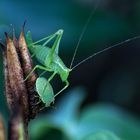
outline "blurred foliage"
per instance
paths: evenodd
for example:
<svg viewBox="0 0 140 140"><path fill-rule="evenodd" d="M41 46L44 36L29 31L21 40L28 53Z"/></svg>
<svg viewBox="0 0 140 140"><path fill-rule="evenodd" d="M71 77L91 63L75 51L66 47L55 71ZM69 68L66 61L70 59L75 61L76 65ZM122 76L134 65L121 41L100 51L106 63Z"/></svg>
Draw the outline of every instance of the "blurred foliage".
<svg viewBox="0 0 140 140"><path fill-rule="evenodd" d="M64 140L121 140L119 139L126 140L139 140L140 138L140 120L131 115L118 107L111 105L112 104L99 103L95 105L90 105L81 110L80 107L84 99L86 94L85 90L81 88L76 88L78 89L74 89L65 95L58 105L56 105L60 108L57 108L47 115L48 114L41 115L30 124L30 135L32 140L36 140L40 139L44 140L46 139L57 140L55 139ZM116 134L117 136L114 135Z"/></svg>

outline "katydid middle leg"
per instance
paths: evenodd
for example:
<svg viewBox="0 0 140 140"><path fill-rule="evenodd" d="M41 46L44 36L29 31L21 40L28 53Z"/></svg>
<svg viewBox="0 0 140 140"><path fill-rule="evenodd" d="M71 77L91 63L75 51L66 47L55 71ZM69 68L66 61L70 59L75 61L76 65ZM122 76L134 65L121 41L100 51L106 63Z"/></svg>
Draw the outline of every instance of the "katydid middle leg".
<svg viewBox="0 0 140 140"><path fill-rule="evenodd" d="M56 72L54 72L50 77L48 80L48 82L50 82L56 74ZM44 92L47 87L48 83L46 83L46 84L43 91Z"/></svg>
<svg viewBox="0 0 140 140"><path fill-rule="evenodd" d="M50 82L56 74L56 72L54 72L50 77L48 80Z"/></svg>
<svg viewBox="0 0 140 140"><path fill-rule="evenodd" d="M66 84L60 91L56 93L54 97L58 96L61 92L62 92L69 86L69 82L67 81L65 82Z"/></svg>
<svg viewBox="0 0 140 140"><path fill-rule="evenodd" d="M38 96L39 101L38 101L34 103L31 104L33 105L38 105L42 102L40 98Z"/></svg>

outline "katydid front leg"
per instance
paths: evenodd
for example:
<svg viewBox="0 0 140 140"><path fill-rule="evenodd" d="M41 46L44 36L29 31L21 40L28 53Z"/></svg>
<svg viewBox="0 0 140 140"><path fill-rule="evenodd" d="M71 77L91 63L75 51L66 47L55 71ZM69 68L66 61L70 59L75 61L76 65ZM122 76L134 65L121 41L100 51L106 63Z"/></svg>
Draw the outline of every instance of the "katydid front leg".
<svg viewBox="0 0 140 140"><path fill-rule="evenodd" d="M26 81L36 69L38 69L46 71L51 72L51 70L45 67L40 65L36 65L33 69L27 76L24 81Z"/></svg>

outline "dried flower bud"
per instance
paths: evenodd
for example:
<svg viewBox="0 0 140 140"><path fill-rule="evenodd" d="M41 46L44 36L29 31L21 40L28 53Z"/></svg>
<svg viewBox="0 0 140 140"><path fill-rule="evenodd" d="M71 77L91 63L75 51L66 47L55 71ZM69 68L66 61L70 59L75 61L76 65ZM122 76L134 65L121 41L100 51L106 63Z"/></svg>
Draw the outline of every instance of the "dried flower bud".
<svg viewBox="0 0 140 140"><path fill-rule="evenodd" d="M34 71L28 79L27 78L26 84L28 92L29 101L29 105L30 117L31 119L35 117L36 115L40 110L41 106L37 104L37 103L39 99L37 96L37 94L35 90L35 84L37 77L37 75ZM21 60L23 62L21 62L23 69L23 70L25 77L28 75L33 68L33 63L29 52L27 46L24 35L24 31L22 29L22 31L19 38L19 49Z"/></svg>
<svg viewBox="0 0 140 140"><path fill-rule="evenodd" d="M3 57L4 71L4 77L5 81L4 79L5 83L5 93L8 105L9 109L9 110L13 110L12 107L13 109L14 103L14 99L11 88L9 78L8 68L7 61L7 56L6 51L3 51Z"/></svg>
<svg viewBox="0 0 140 140"><path fill-rule="evenodd" d="M28 139L28 124L29 120L34 118L44 105L42 102L38 104L39 98L37 93L35 90L35 85L37 77L37 75L34 71L29 78L25 81L24 80L33 68L33 63L29 52L27 46L24 35L23 29L20 35L19 40L18 42L15 35L15 31L13 34L13 40L11 40L7 33L5 33L6 37L6 41L7 47L0 42L1 47L2 45L3 51L4 70L5 82L5 93L11 117L10 116L9 131L9 139L12 140L24 139ZM23 28L24 30L24 25ZM0 139L1 140L1 136Z"/></svg>
<svg viewBox="0 0 140 140"><path fill-rule="evenodd" d="M23 140L27 139L26 140L28 139L28 135L26 134L28 134L26 129L24 123L22 116L22 111L21 113L20 108L17 108L19 107L15 104L16 105L15 109L16 109L12 115L10 120L9 127L9 136L8 134L9 138L7 139L12 140Z"/></svg>
<svg viewBox="0 0 140 140"><path fill-rule="evenodd" d="M23 112L24 120L27 124L28 120L29 110L28 101L28 97L26 88L23 77L23 73L20 63L19 58L12 40L9 38L7 34L6 35L7 51L6 50L7 57L8 73L9 77L9 81L12 93L12 94L14 101L14 102L19 100L19 98L22 98L22 101L20 103L22 107L24 114Z"/></svg>
<svg viewBox="0 0 140 140"><path fill-rule="evenodd" d="M6 140L6 136L4 124L1 114L0 117L0 140Z"/></svg>

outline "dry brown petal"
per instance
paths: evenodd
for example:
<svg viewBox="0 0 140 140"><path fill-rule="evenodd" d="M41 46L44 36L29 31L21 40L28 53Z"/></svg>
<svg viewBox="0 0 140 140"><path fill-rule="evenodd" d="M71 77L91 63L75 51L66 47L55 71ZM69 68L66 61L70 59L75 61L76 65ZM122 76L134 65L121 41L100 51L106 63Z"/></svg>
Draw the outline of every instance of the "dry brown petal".
<svg viewBox="0 0 140 140"><path fill-rule="evenodd" d="M28 138L27 134L29 134L25 131L27 131L25 128L24 122L22 118L22 114L20 110L18 109L21 109L16 107L15 109L17 109L16 112L15 111L11 117L9 125L9 136L8 134L9 138L7 139L12 140L27 140Z"/></svg>
<svg viewBox="0 0 140 140"><path fill-rule="evenodd" d="M6 140L6 136L4 124L1 114L0 117L0 140Z"/></svg>
<svg viewBox="0 0 140 140"><path fill-rule="evenodd" d="M8 67L7 62L7 58L6 51L3 51L3 57L4 71L5 86L5 93L8 106L10 111L11 111L13 107L14 101L12 94L12 91L10 85L9 78Z"/></svg>
<svg viewBox="0 0 140 140"><path fill-rule="evenodd" d="M34 71L28 79L27 79L26 83L28 91L29 102L30 118L34 118L39 111L41 107L37 104L38 100L39 100L36 96L37 94L35 90L35 84L37 77L37 75ZM19 38L19 51L20 57L22 62L21 62L23 69L25 77L28 75L33 68L33 63L29 52L27 46L24 35L24 31L22 29L22 31Z"/></svg>
<svg viewBox="0 0 140 140"><path fill-rule="evenodd" d="M26 122L27 124L28 120L29 110L28 101L28 97L26 88L23 77L23 73L20 63L16 50L15 45L14 47L13 41L9 38L7 34L6 35L7 50L6 54L7 52L7 61L8 67L9 81L11 89L14 99L15 103L17 100L18 102L20 98L22 98L21 103L21 104L23 111L24 114L23 115Z"/></svg>
<svg viewBox="0 0 140 140"><path fill-rule="evenodd" d="M38 104L39 98L35 96L39 95L35 92L35 84L37 77L37 75L34 71L31 76L25 81L24 80L33 68L33 63L29 52L27 46L25 39L23 29L20 35L19 40L18 42L14 33L13 35L13 39L12 41L6 33L6 41L7 47L6 47L0 42L3 48L3 54L5 82L5 93L7 101L11 116L9 127L9 140L17 140L21 138L24 139L28 139L28 123L30 119L33 119L44 105L42 102ZM24 30L24 25L23 28ZM0 139L1 140L1 136Z"/></svg>
<svg viewBox="0 0 140 140"><path fill-rule="evenodd" d="M3 57L3 61L4 73L5 89L5 94L8 106L10 111L12 110L13 104L13 100L12 93L9 80L9 76L8 69L7 60L6 47L1 41L0 44L2 48L3 52L2 50Z"/></svg>
<svg viewBox="0 0 140 140"><path fill-rule="evenodd" d="M16 49L18 49L18 43L15 33L15 32L13 28L13 42Z"/></svg>

